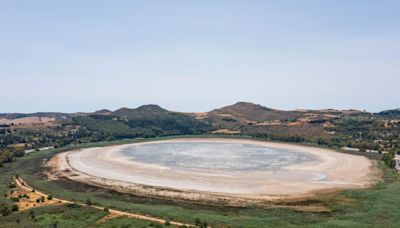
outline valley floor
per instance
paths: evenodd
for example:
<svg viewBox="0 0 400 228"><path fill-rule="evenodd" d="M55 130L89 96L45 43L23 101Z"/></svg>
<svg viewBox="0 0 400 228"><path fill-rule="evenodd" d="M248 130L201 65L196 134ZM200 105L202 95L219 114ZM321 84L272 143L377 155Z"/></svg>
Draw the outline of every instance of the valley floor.
<svg viewBox="0 0 400 228"><path fill-rule="evenodd" d="M47 163L53 169L49 173L50 178L57 178L64 177L71 180L128 193L130 192L147 197L162 197L176 199L184 199L208 202L223 202L232 206L241 206L258 204L263 205L267 201L276 201L311 197L317 194L347 189L357 189L370 187L379 180L380 173L376 167L376 162L361 156L340 153L327 149L288 144L239 139L217 139L192 138L188 139L176 139L146 143L120 145L108 147L92 148L62 153L56 156ZM118 152L125 148L146 144L173 143L178 142L195 142L244 143L264 146L268 148L275 148L296 151L316 157L316 161L304 162L283 167L276 173L269 171L222 171L216 170L212 172L178 171L172 170L166 167L144 164L137 161L133 162L127 157ZM328 176L322 179L318 176Z"/></svg>
<svg viewBox="0 0 400 228"><path fill-rule="evenodd" d="M126 194L73 181L63 178L55 180L48 180L45 174L48 170L43 164L56 154L67 150L63 148L32 153L0 168L0 195L8 194L14 189L9 187L13 176L19 175L30 186L39 191L58 199L84 203L89 199L93 205L161 219L193 224L197 221L205 221L213 227L400 227L398 216L400 212L400 180L398 175L379 161L379 167L383 174L381 181L369 188L363 189L351 189L333 193L329 195L317 195L312 199L293 202L284 202L285 206L319 205L329 209L321 211L299 211L289 207L273 207L269 208L255 207L234 207L222 205L202 205L192 202L175 201L137 196L133 194ZM99 224L95 223L108 214L104 211L89 207L78 206L72 207L66 204L37 207L17 212L0 217L0 227L44 227L56 224L63 227L142 227L155 226L149 221L145 221L122 218L111 219ZM67 149L78 149L90 146L93 147L115 145L115 141L81 146ZM12 203L8 198L0 198L1 202ZM35 219L30 218L32 214L36 215Z"/></svg>

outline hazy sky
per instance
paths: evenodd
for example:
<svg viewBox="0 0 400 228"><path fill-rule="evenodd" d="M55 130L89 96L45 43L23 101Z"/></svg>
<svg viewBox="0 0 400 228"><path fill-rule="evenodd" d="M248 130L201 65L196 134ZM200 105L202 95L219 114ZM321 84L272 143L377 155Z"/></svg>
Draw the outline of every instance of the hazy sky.
<svg viewBox="0 0 400 228"><path fill-rule="evenodd" d="M312 108L364 109L374 111L400 107L400 1L337 0L333 1L318 0L234 1L206 0L192 1L98 1L31 1L0 1L0 112L74 111L92 111L103 108L136 107L143 104L156 103L170 110L185 111L206 111L240 101L248 101L279 109Z"/></svg>

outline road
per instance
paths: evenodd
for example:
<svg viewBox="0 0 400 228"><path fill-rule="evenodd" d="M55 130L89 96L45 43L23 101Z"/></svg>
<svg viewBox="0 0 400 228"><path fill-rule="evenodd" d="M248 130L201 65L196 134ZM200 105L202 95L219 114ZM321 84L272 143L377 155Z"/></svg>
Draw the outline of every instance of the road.
<svg viewBox="0 0 400 228"><path fill-rule="evenodd" d="M115 217L121 216L125 216L131 218L132 218L149 221L158 223L165 224L166 220L150 216L143 215L139 214L112 209L109 209L109 213L112 214L116 215ZM53 199L57 201L61 201L63 203L74 203L81 206L86 206L102 210L106 209L104 207L93 205L88 205L83 203L70 201L53 197ZM17 186L28 191L31 191L35 188L33 188L26 184L22 178L18 177L19 178L14 178L14 180ZM169 221L170 224L177 226L196 227L195 225L189 224L173 221ZM48 194L39 191L35 189L36 193L46 198L48 197Z"/></svg>

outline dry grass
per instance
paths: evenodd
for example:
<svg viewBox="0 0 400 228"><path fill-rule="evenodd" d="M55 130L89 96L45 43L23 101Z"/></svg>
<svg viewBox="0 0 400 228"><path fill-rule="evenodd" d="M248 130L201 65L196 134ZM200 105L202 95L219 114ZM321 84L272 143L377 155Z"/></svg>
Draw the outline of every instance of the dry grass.
<svg viewBox="0 0 400 228"><path fill-rule="evenodd" d="M53 198L50 201L48 198L49 195L39 191L35 191L29 186L20 178L14 178L16 187L11 195L10 193L10 198L15 197L19 198L19 202L17 204L20 210L25 210L36 207L43 206L61 204L63 203L76 204L83 206L86 206L101 210L105 210L105 208L100 206L92 205L87 205L82 203ZM109 214L96 222L101 223L114 218L123 216L136 219L154 222L164 224L166 220L154 217L147 216L139 214L121 211L113 209L109 209ZM195 227L192 225L178 222L170 221L170 224L177 226ZM41 199L39 198L44 197L44 202L36 202L36 199ZM25 195L29 197L19 197Z"/></svg>
<svg viewBox="0 0 400 228"><path fill-rule="evenodd" d="M65 203L66 202L55 198L51 199L48 199L48 195L46 195L40 192L34 191L30 188L24 186L25 184L20 179L19 181L19 185L17 181L17 186L14 190L13 193L8 196L10 198L18 198L19 200L20 201L16 202L17 206L18 206L19 210L25 210L41 206L54 205ZM44 202L37 202L37 199L41 199L39 198L44 197Z"/></svg>

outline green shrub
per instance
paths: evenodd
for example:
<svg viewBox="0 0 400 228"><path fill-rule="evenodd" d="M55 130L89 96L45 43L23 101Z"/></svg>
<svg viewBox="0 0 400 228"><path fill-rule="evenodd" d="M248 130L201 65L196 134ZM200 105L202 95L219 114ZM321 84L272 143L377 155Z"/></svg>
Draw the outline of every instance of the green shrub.
<svg viewBox="0 0 400 228"><path fill-rule="evenodd" d="M35 219L36 216L34 211L32 209L29 213L29 215L32 220Z"/></svg>
<svg viewBox="0 0 400 228"><path fill-rule="evenodd" d="M16 204L12 205L12 211L18 211L19 209L18 205L14 205Z"/></svg>
<svg viewBox="0 0 400 228"><path fill-rule="evenodd" d="M0 214L4 216L8 215L9 214L13 211L13 209L12 205L6 204L0 204Z"/></svg>
<svg viewBox="0 0 400 228"><path fill-rule="evenodd" d="M198 226L202 223L201 222L200 218L196 218L195 221L195 225Z"/></svg>
<svg viewBox="0 0 400 228"><path fill-rule="evenodd" d="M10 198L10 199L15 202L19 202L20 201L19 198L15 197L14 197Z"/></svg>

